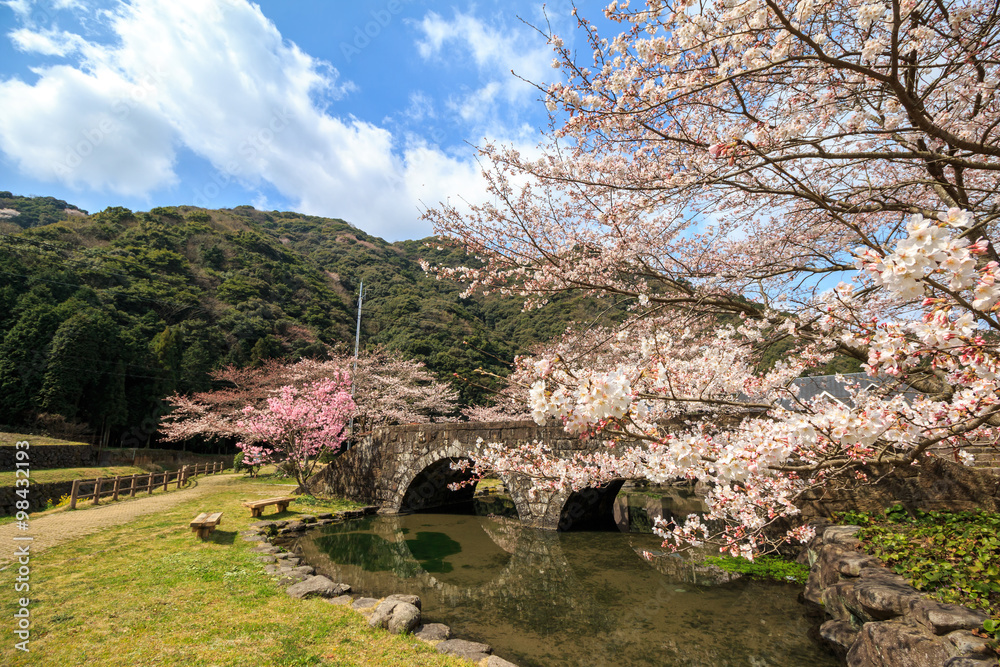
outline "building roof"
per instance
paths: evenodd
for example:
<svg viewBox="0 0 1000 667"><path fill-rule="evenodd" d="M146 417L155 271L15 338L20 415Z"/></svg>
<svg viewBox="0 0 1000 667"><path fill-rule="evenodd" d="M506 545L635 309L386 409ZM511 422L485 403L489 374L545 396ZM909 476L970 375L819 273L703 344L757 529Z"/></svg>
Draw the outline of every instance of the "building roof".
<svg viewBox="0 0 1000 667"><path fill-rule="evenodd" d="M848 389L855 386L862 390L893 384L899 381L894 378L883 376L873 376L866 373L861 372L836 375L830 375L795 378L790 385L798 387L798 400L803 401L824 397L850 407L854 406ZM795 409L795 402L789 399L785 399L780 402L786 409Z"/></svg>

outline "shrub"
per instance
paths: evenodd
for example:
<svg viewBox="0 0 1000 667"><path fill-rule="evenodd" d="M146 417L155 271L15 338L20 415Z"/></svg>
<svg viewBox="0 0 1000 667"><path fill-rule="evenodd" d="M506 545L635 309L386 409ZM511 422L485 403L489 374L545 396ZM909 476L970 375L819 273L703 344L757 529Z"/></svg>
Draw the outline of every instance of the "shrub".
<svg viewBox="0 0 1000 667"><path fill-rule="evenodd" d="M244 462L244 451L239 451L234 458L234 472L247 471L251 478L256 477L261 464L251 465Z"/></svg>

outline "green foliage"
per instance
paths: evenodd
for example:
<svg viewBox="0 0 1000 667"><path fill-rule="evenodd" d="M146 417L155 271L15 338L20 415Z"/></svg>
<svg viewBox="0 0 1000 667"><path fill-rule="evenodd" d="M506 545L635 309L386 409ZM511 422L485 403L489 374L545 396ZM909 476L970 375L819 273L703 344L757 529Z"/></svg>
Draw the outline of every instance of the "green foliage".
<svg viewBox="0 0 1000 667"><path fill-rule="evenodd" d="M246 471L250 477L256 477L260 469L260 464L252 465L244 463L244 453L241 449L234 457L234 472L241 472Z"/></svg>
<svg viewBox="0 0 1000 667"><path fill-rule="evenodd" d="M871 516L868 513L855 511L854 510L835 514L835 519L839 524L850 525L867 526L871 524L872 520Z"/></svg>
<svg viewBox="0 0 1000 667"><path fill-rule="evenodd" d="M18 211L19 215L8 219L23 228L28 228L55 223L66 219L72 215L86 215L87 211L82 211L75 206L64 201L51 197L26 197L14 195L8 191L0 191L0 209L10 209Z"/></svg>
<svg viewBox="0 0 1000 667"><path fill-rule="evenodd" d="M942 601L983 609L994 619L1000 616L1000 514L984 512L960 512L918 511L913 516L898 504L879 516L868 515L869 521L858 533L864 549L881 560L896 573L905 576L915 588L928 593ZM995 634L997 625L995 620L991 624Z"/></svg>
<svg viewBox="0 0 1000 667"><path fill-rule="evenodd" d="M783 582L793 582L799 584L805 584L809 574L809 567L777 556L767 555L756 556L753 562L743 557L725 556L710 556L705 559L707 563L717 566L726 571L742 574L755 579Z"/></svg>

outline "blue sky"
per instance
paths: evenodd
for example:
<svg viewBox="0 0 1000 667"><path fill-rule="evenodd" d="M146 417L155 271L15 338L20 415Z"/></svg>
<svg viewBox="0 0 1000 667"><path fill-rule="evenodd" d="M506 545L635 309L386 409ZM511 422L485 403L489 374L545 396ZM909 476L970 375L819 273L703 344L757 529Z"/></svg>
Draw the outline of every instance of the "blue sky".
<svg viewBox="0 0 1000 667"><path fill-rule="evenodd" d="M511 70L532 81L548 83L558 76L546 38L521 21L544 27L546 20L569 43L573 32L572 4L562 0L546 3L524 0L455 5L415 0L344 2L329 0L132 0L116 2L6 0L0 3L0 189L20 194L57 196L92 212L117 204L141 211L163 205L191 204L212 208L251 204L262 210L289 210L344 219L368 232L391 240L424 237L433 231L419 216L423 209L445 199L479 201L486 197L472 148L487 138L532 150L548 118L537 90L509 74Z"/></svg>

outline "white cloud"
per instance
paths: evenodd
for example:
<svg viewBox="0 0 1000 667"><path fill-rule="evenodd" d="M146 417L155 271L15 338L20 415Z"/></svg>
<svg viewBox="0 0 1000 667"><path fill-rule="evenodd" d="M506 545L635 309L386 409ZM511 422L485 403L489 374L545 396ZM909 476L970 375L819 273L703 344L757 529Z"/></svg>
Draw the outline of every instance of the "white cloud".
<svg viewBox="0 0 1000 667"><path fill-rule="evenodd" d="M436 117L433 100L423 91L415 91L410 94L409 99L409 105L404 114L405 118L411 122L417 123L427 119L432 119Z"/></svg>
<svg viewBox="0 0 1000 667"><path fill-rule="evenodd" d="M496 99L501 90L501 85L497 82L493 81L467 95L454 99L449 100L449 107L463 118L466 122L473 122L490 116L492 110L496 108Z"/></svg>
<svg viewBox="0 0 1000 667"><path fill-rule="evenodd" d="M533 81L539 80L551 61L551 49L539 35L524 28L496 27L490 26L471 14L456 12L454 18L448 21L432 10L416 25L424 37L417 42L418 51L425 60L439 57L450 42L467 52L480 70L503 74L513 70L519 75ZM517 89L525 84L511 82Z"/></svg>
<svg viewBox="0 0 1000 667"><path fill-rule="evenodd" d="M87 73L68 66L61 65L37 71L41 76L34 86L15 80L0 82L0 148L14 159L23 172L45 181L61 181L73 187L112 191L124 195L142 195L154 188L172 184L177 180L172 169L174 158L172 130L159 111L147 102L148 92L140 83L129 81L103 67Z"/></svg>
<svg viewBox="0 0 1000 667"><path fill-rule="evenodd" d="M410 238L431 233L419 219L419 200L432 204L460 191L477 200L484 192L475 163L414 139L397 142L389 131L362 120L335 116L336 100L352 89L328 63L315 59L287 41L256 6L237 0L136 0L107 15L117 41L111 45L88 42L62 32L22 29L10 37L25 50L54 55L74 54L80 63L35 69L38 79L33 85L14 79L0 81L0 148L25 172L43 180L139 197L178 184L176 153L182 147L211 162L219 174L197 188L200 205L213 206L218 193L233 181L252 190L270 185L302 212L343 218L372 233L392 238Z"/></svg>
<svg viewBox="0 0 1000 667"><path fill-rule="evenodd" d="M87 43L78 35L64 31L58 31L54 29L35 31L25 28L21 28L8 33L10 38L14 45L19 51L44 55L64 57L78 50Z"/></svg>
<svg viewBox="0 0 1000 667"><path fill-rule="evenodd" d="M1 3L9 7L20 17L25 18L30 14L31 6L31 0L7 0Z"/></svg>
<svg viewBox="0 0 1000 667"><path fill-rule="evenodd" d="M449 21L431 10L416 25L421 35L416 44L418 52L424 60L456 60L456 52L467 58L481 76L489 79L484 85L463 95L454 96L449 105L465 122L478 121L479 128L491 133L504 132L502 120L498 117L496 101L501 99L511 106L505 115L516 116L516 109L535 104L537 90L532 84L542 84L551 74L552 49L540 34L523 26L491 26L471 14L457 12Z"/></svg>

